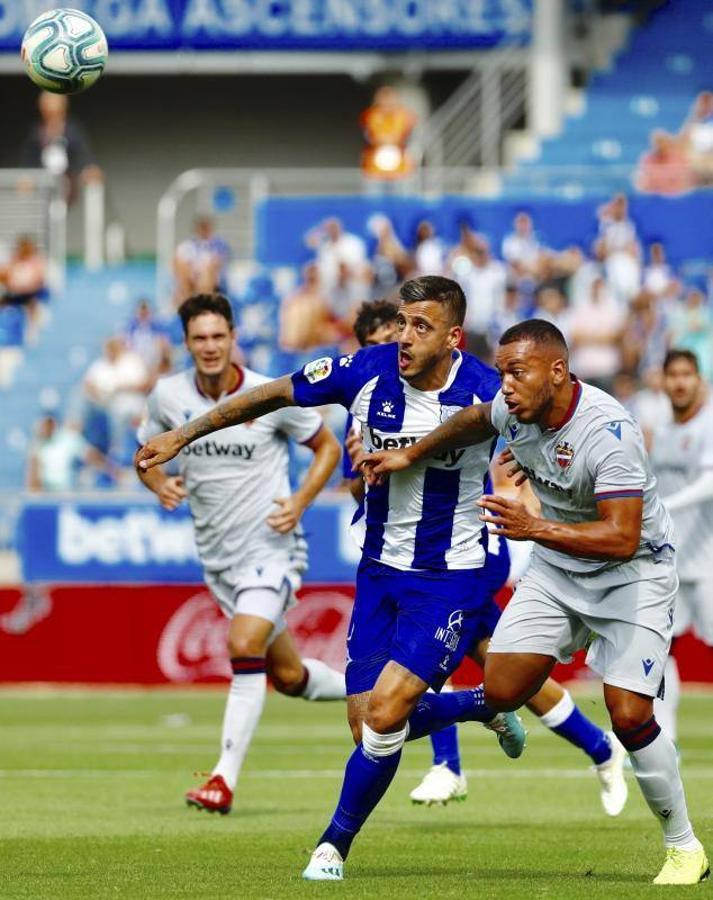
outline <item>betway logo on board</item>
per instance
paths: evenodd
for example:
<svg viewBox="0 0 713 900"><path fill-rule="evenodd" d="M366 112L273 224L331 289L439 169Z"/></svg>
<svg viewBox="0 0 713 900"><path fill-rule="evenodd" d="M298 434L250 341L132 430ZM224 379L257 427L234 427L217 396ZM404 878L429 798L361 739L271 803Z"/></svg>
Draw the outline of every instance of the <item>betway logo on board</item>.
<svg viewBox="0 0 713 900"><path fill-rule="evenodd" d="M59 508L57 527L57 555L65 564L80 566L92 561L107 565L161 563L186 564L197 560L191 518L168 518L151 509L134 509L90 517L83 514L70 504Z"/></svg>

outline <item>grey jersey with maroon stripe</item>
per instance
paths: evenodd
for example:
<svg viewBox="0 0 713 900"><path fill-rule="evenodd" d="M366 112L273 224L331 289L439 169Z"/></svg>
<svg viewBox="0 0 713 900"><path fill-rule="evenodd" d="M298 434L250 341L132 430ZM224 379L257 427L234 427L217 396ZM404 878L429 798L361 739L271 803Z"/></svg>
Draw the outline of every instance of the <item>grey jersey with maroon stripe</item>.
<svg viewBox="0 0 713 900"><path fill-rule="evenodd" d="M291 407L270 413L255 421L223 429L197 440L183 449L178 458L194 523L196 543L201 561L207 571L217 572L278 553L288 555L293 569L300 571L306 569L306 544L300 528L287 535L277 534L264 520L277 509L273 499L291 494L288 476L288 438L304 443L314 436L323 424L318 412ZM145 414L136 436L142 444L156 434L178 427L212 409L217 404L198 390L194 368L159 380L149 397ZM270 380L248 369L242 369L243 379L237 391L248 390ZM217 403L227 398L223 395Z"/></svg>
<svg viewBox="0 0 713 900"><path fill-rule="evenodd" d="M684 423L669 422L655 430L651 459L661 495L664 500L692 483L705 471L713 468L713 405L707 404L701 408L697 414ZM708 576L713 558L713 501L708 500L671 513L675 527L677 550L677 569L682 580L696 581Z"/></svg>
<svg viewBox="0 0 713 900"><path fill-rule="evenodd" d="M597 520L597 501L611 498L643 495L644 506L641 539L636 557L670 557L673 551L672 522L659 497L639 427L628 412L611 396L595 387L576 381L572 405L560 428L543 431L538 425L520 423L508 410L501 391L493 400L491 416L494 426L505 439L516 460L528 475L531 485L540 501L544 518L571 524ZM593 573L618 564L576 557L535 544L534 555L570 572Z"/></svg>

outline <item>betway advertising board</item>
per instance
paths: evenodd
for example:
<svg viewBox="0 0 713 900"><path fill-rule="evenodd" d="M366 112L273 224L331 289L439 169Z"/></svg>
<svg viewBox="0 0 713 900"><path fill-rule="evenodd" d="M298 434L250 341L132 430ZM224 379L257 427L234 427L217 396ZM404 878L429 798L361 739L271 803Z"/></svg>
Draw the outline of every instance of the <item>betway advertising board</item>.
<svg viewBox="0 0 713 900"><path fill-rule="evenodd" d="M193 538L192 520L186 507L170 513L164 510L150 497L133 496L118 500L114 494L108 500L29 500L22 509L17 527L17 541L23 565L23 577L26 582L104 584L187 584L202 582L202 575ZM340 499L320 501L307 510L302 522L310 552L307 579L311 582L352 583L360 554L347 531L355 509L350 497Z"/></svg>

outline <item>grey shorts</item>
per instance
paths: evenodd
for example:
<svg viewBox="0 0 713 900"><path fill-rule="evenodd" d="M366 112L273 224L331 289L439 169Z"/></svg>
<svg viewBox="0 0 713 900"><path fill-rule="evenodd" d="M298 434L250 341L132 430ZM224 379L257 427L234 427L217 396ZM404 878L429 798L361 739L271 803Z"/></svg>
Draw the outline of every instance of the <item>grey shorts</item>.
<svg viewBox="0 0 713 900"><path fill-rule="evenodd" d="M250 563L233 567L217 572L205 572L204 577L207 584L225 616L231 619L238 614L259 616L271 622L274 627L271 637L272 641L288 627L284 615L296 602L295 594L301 584L301 575L290 567L287 561L278 558L264 563Z"/></svg>
<svg viewBox="0 0 713 900"><path fill-rule="evenodd" d="M713 646L713 578L708 577L695 581L681 580L676 601L673 631L674 636L678 636L692 628L697 637L709 646Z"/></svg>
<svg viewBox="0 0 713 900"><path fill-rule="evenodd" d="M499 621L489 647L489 653L536 653L552 656L561 662L569 662L574 651L588 646L587 664L602 677L605 683L655 697L662 684L664 667L671 643L675 598L679 581L673 563L636 559L594 575L583 575L567 572L535 557Z"/></svg>

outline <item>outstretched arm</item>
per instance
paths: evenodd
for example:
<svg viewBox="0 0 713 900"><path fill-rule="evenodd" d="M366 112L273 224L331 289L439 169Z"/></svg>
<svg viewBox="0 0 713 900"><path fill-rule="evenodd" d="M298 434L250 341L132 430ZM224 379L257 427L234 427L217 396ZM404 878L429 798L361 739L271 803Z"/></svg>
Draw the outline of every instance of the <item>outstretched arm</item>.
<svg viewBox="0 0 713 900"><path fill-rule="evenodd" d="M202 416L180 427L156 436L146 443L139 451L136 457L137 469L147 470L155 466L166 462L176 456L181 449L196 439L218 430L261 417L266 414L282 407L295 405L291 376L284 376L240 394L211 410Z"/></svg>
<svg viewBox="0 0 713 900"><path fill-rule="evenodd" d="M380 451L362 456L359 460L359 464L376 477L404 469L424 459L435 456L444 451L472 446L491 439L497 433L491 422L490 415L491 403L483 403L464 408L422 439L409 447L400 450Z"/></svg>

